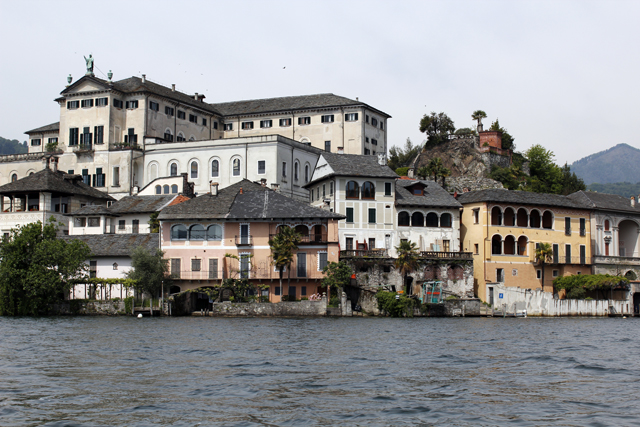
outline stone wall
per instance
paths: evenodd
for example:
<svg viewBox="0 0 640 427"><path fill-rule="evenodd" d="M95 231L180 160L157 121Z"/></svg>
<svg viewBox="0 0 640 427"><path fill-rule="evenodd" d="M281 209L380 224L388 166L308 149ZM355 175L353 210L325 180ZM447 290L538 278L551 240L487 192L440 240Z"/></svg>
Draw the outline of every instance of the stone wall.
<svg viewBox="0 0 640 427"><path fill-rule="evenodd" d="M131 314L125 312L125 304L123 300L113 301L97 301L75 300L71 300L54 306L53 313L60 315L124 315Z"/></svg>
<svg viewBox="0 0 640 427"><path fill-rule="evenodd" d="M480 309L482 306L482 302L477 298L460 298L462 299L450 300L444 302L446 316L462 315L466 317L477 316L481 316Z"/></svg>
<svg viewBox="0 0 640 427"><path fill-rule="evenodd" d="M286 317L309 316L325 316L327 312L327 308L326 297L319 301L303 301L270 303L233 303L229 302L213 303L208 315L213 316L248 317ZM193 312L194 317L200 315L200 312Z"/></svg>

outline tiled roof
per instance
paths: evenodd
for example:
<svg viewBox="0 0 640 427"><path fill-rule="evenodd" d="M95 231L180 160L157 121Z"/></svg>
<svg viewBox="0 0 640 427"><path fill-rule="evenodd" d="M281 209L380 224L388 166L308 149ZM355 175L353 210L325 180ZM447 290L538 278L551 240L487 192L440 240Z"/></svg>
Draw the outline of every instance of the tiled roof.
<svg viewBox="0 0 640 427"><path fill-rule="evenodd" d="M159 195L143 196L137 195L124 197L113 204L109 209L111 212L119 214L140 213L150 213L159 211L174 200L178 195L175 194L171 195Z"/></svg>
<svg viewBox="0 0 640 427"><path fill-rule="evenodd" d="M463 206L460 203L438 184L433 181L412 180L398 179L396 182L396 187L395 204L398 206L421 206L430 207L459 208ZM424 185L424 195L415 195L410 191L410 187L418 183Z"/></svg>
<svg viewBox="0 0 640 427"><path fill-rule="evenodd" d="M361 102L329 93L321 94L283 97L218 103L210 104L217 110L225 116L238 115L258 114L283 112L292 110L337 107L354 106L365 106L377 112L386 117L390 116L367 105Z"/></svg>
<svg viewBox="0 0 640 427"><path fill-rule="evenodd" d="M101 191L84 184L80 175L70 175L59 171L55 172L47 168L13 182L0 186L0 194L7 194L25 192L50 192L71 195L79 195L107 200L115 200L111 196Z"/></svg>
<svg viewBox="0 0 640 427"><path fill-rule="evenodd" d="M37 133L50 132L55 131L59 131L60 123L61 122L57 122L37 128L25 132L26 134Z"/></svg>
<svg viewBox="0 0 640 427"><path fill-rule="evenodd" d="M636 203L635 206L631 206L630 199L619 195L617 195L585 191L579 191L568 196L568 197L576 202L583 204L591 208L597 209L617 211L632 213L640 213L640 203Z"/></svg>
<svg viewBox="0 0 640 427"><path fill-rule="evenodd" d="M105 206L101 205L87 205L74 212L66 215L71 216L79 216L98 215L102 215L114 217L119 216L119 215L113 213L110 209Z"/></svg>
<svg viewBox="0 0 640 427"><path fill-rule="evenodd" d="M586 205L575 201L566 196L552 194L521 191L516 191L504 189L485 189L487 190L472 191L459 195L457 200L463 204L481 202L509 203L529 205L537 205L555 207L561 207L583 209L589 209Z"/></svg>
<svg viewBox="0 0 640 427"><path fill-rule="evenodd" d="M164 208L160 213L159 219L164 220L189 219L205 219L222 218L227 219L314 218L344 218L344 216L320 209L287 197L270 189L245 179L219 191L217 196L206 194L182 203Z"/></svg>
<svg viewBox="0 0 640 427"><path fill-rule="evenodd" d="M84 242L88 245L92 253L92 257L104 257L111 256L128 257L136 247L141 246L145 247L148 251L154 251L159 248L159 233L149 233L147 234L116 234L94 235L79 235L63 236L62 238L67 241L71 241L76 239Z"/></svg>
<svg viewBox="0 0 640 427"><path fill-rule="evenodd" d="M304 186L307 187L316 182L334 176L366 177L377 178L398 178L398 176L391 168L386 165L379 165L377 156L367 155L362 155L342 154L323 152L321 155L327 162L334 172L316 180L313 180Z"/></svg>

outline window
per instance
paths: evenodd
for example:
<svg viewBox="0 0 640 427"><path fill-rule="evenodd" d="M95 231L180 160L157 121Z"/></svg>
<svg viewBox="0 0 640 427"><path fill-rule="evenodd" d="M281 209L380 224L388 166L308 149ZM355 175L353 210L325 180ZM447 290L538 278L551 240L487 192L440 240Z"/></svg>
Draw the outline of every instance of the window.
<svg viewBox="0 0 640 427"><path fill-rule="evenodd" d="M90 185L90 177L88 173L88 169L82 169L82 173L83 183L87 185Z"/></svg>
<svg viewBox="0 0 640 427"><path fill-rule="evenodd" d="M135 100L131 101L126 101L125 103L125 107L128 109L134 109L138 108L138 100Z"/></svg>
<svg viewBox="0 0 640 427"><path fill-rule="evenodd" d="M162 189L160 185L156 185L155 190L156 194L158 194L158 195L162 193Z"/></svg>
<svg viewBox="0 0 640 427"><path fill-rule="evenodd" d="M81 107L84 108L88 108L93 107L94 102L93 99L86 99L81 101Z"/></svg>
<svg viewBox="0 0 640 427"><path fill-rule="evenodd" d="M571 235L571 218L569 217L565 217L565 234L567 235Z"/></svg>
<svg viewBox="0 0 640 427"><path fill-rule="evenodd" d="M170 176L177 176L178 174L177 167L177 163L172 163L170 166Z"/></svg>
<svg viewBox="0 0 640 427"><path fill-rule="evenodd" d="M135 129L133 128L128 128L128 132L126 136L125 134L125 143L134 144L138 143L137 142L137 134L133 133L135 132Z"/></svg>
<svg viewBox="0 0 640 427"><path fill-rule="evenodd" d="M369 137L365 137L365 142L368 143L369 143Z"/></svg>
<svg viewBox="0 0 640 427"><path fill-rule="evenodd" d="M384 130L384 123L381 119L380 124L380 129L383 130Z"/></svg>
<svg viewBox="0 0 640 427"><path fill-rule="evenodd" d="M377 145L378 143L377 139L372 138L371 140L371 144L373 145Z"/></svg>
<svg viewBox="0 0 640 427"><path fill-rule="evenodd" d="M448 213L443 213L440 218L440 226L449 228L452 227L452 215Z"/></svg>
<svg viewBox="0 0 640 427"><path fill-rule="evenodd" d="M94 187L105 187L106 175L102 173L102 168L96 168L96 173L94 176Z"/></svg>
<svg viewBox="0 0 640 427"><path fill-rule="evenodd" d="M56 137L52 138L48 138L48 143L51 144L57 144L58 142L58 138Z"/></svg>
<svg viewBox="0 0 640 427"><path fill-rule="evenodd" d="M410 226L410 221L411 217L408 212L404 211L398 213L398 226Z"/></svg>
<svg viewBox="0 0 640 427"><path fill-rule="evenodd" d="M582 265L586 264L586 246L584 245L580 245L580 264Z"/></svg>
<svg viewBox="0 0 640 427"><path fill-rule="evenodd" d="M426 219L426 226L429 227L438 227L438 223L439 221L438 216L435 212L431 212L427 214Z"/></svg>
<svg viewBox="0 0 640 427"><path fill-rule="evenodd" d="M68 101L67 104L67 109L75 109L79 108L80 102L76 100L77 101Z"/></svg>
<svg viewBox="0 0 640 427"><path fill-rule="evenodd" d="M473 213L474 223L477 224L479 223L479 209L473 209Z"/></svg>
<svg viewBox="0 0 640 427"><path fill-rule="evenodd" d="M450 252L450 240L444 240L442 241L443 251L446 252Z"/></svg>
<svg viewBox="0 0 640 427"><path fill-rule="evenodd" d="M308 183L309 181L309 165L305 165L305 183Z"/></svg>
<svg viewBox="0 0 640 427"><path fill-rule="evenodd" d="M74 226L77 227L86 227L86 218L84 217L77 217L75 218L74 219Z"/></svg>
<svg viewBox="0 0 640 427"><path fill-rule="evenodd" d="M187 227L181 224L177 224L179 225L174 225L171 229L171 240L186 240L188 235L188 232Z"/></svg>
<svg viewBox="0 0 640 427"><path fill-rule="evenodd" d="M376 209L374 208L369 208L368 211L368 215L369 223L371 224L375 224L376 222Z"/></svg>
<svg viewBox="0 0 640 427"><path fill-rule="evenodd" d="M171 259L171 268L170 266L171 277L176 278L180 278L181 261L178 257L177 259Z"/></svg>
<svg viewBox="0 0 640 427"><path fill-rule="evenodd" d="M311 119L311 118L307 116L308 117L299 117L298 120L298 124L301 125L310 125Z"/></svg>
<svg viewBox="0 0 640 427"><path fill-rule="evenodd" d="M89 217L88 220L88 226L91 227L99 227L100 225L100 218L98 217Z"/></svg>
<svg viewBox="0 0 640 427"><path fill-rule="evenodd" d="M198 164L196 161L192 161L190 167L190 173L191 179L197 179L198 177Z"/></svg>
<svg viewBox="0 0 640 427"><path fill-rule="evenodd" d="M174 108L167 106L165 106L165 114L169 116L174 116Z"/></svg>
<svg viewBox="0 0 640 427"><path fill-rule="evenodd" d="M328 262L328 256L327 252L319 252L318 255L318 271L321 271L327 266Z"/></svg>
<svg viewBox="0 0 640 427"><path fill-rule="evenodd" d="M173 140L173 136L170 131L164 133L164 139L169 142L172 142Z"/></svg>
<svg viewBox="0 0 640 427"><path fill-rule="evenodd" d="M199 259L192 259L191 262L191 271L201 271L201 260Z"/></svg>
<svg viewBox="0 0 640 427"><path fill-rule="evenodd" d="M362 199L366 199L373 200L375 199L375 188L373 183L368 181L362 184Z"/></svg>
<svg viewBox="0 0 640 427"><path fill-rule="evenodd" d="M580 218L580 236L586 236L586 219L584 218Z"/></svg>
<svg viewBox="0 0 640 427"><path fill-rule="evenodd" d="M352 207L347 207L346 210L346 222L349 223L353 223L354 221L354 208Z"/></svg>
<svg viewBox="0 0 640 427"><path fill-rule="evenodd" d="M83 145L90 145L92 142L92 134L90 133L90 129L89 127L85 127L83 128L83 132L84 133L80 134L80 144Z"/></svg>
<svg viewBox="0 0 640 427"><path fill-rule="evenodd" d="M307 277L306 270L306 253L298 253L297 256L297 277Z"/></svg>
<svg viewBox="0 0 640 427"><path fill-rule="evenodd" d="M370 155L370 149L366 148L364 150L364 155Z"/></svg>
<svg viewBox="0 0 640 427"><path fill-rule="evenodd" d="M541 279L542 275L542 273L540 269L537 269L536 271L536 275L537 279Z"/></svg>
<svg viewBox="0 0 640 427"><path fill-rule="evenodd" d="M90 261L90 269L89 267L90 278L96 278L97 276L97 261Z"/></svg>
<svg viewBox="0 0 640 427"><path fill-rule="evenodd" d="M211 176L214 177L218 177L219 175L219 161L214 159L212 162L211 167Z"/></svg>
<svg viewBox="0 0 640 427"><path fill-rule="evenodd" d="M31 146L40 146L41 144L41 139L32 139L31 142Z"/></svg>
<svg viewBox="0 0 640 427"><path fill-rule="evenodd" d="M374 127L378 125L378 121L377 119L372 117L371 120L371 125L374 126Z"/></svg>
<svg viewBox="0 0 640 427"><path fill-rule="evenodd" d="M346 190L346 198L349 199L359 199L359 188L358 184L354 181L350 181L347 183Z"/></svg>
<svg viewBox="0 0 640 427"><path fill-rule="evenodd" d="M604 223L604 230L606 231L610 231L610 224L609 220L605 220Z"/></svg>
<svg viewBox="0 0 640 427"><path fill-rule="evenodd" d="M182 132L179 132L176 138L177 143L178 142L182 142L185 141L185 138Z"/></svg>
<svg viewBox="0 0 640 427"><path fill-rule="evenodd" d="M322 116L321 117L321 122L324 123L330 123L334 122L334 115L324 115Z"/></svg>
<svg viewBox="0 0 640 427"><path fill-rule="evenodd" d="M218 260L217 258L215 259L209 259L209 279L218 279Z"/></svg>
<svg viewBox="0 0 640 427"><path fill-rule="evenodd" d="M171 187L171 193L173 194L177 194L178 192L178 186L175 184L174 183Z"/></svg>
<svg viewBox="0 0 640 427"><path fill-rule="evenodd" d="M95 103L96 106L107 106L108 104L108 98L106 97L102 97L104 98L96 98Z"/></svg>
<svg viewBox="0 0 640 427"><path fill-rule="evenodd" d="M219 241L222 240L222 228L220 225L214 224L215 225L210 225L207 229L207 240Z"/></svg>
<svg viewBox="0 0 640 427"><path fill-rule="evenodd" d="M474 254L478 255L479 253L479 244L475 243L477 244L474 244Z"/></svg>
<svg viewBox="0 0 640 427"><path fill-rule="evenodd" d="M330 191L329 195L332 196L333 196L334 186L333 182L330 182Z"/></svg>
<svg viewBox="0 0 640 427"><path fill-rule="evenodd" d="M233 129L233 123L225 123L224 126L224 131L232 131Z"/></svg>
<svg viewBox="0 0 640 427"><path fill-rule="evenodd" d="M79 141L79 128L70 128L69 131L69 141L68 145L71 146L78 145Z"/></svg>
<svg viewBox="0 0 640 427"><path fill-rule="evenodd" d="M178 110L177 114L177 118L180 119L184 119L182 120L186 119L186 113L184 111Z"/></svg>
<svg viewBox="0 0 640 427"><path fill-rule="evenodd" d="M558 277L559 273L559 270L552 270L552 277Z"/></svg>
<svg viewBox="0 0 640 427"><path fill-rule="evenodd" d="M105 126L101 125L99 126L95 126L94 128L95 144L103 144L104 142L104 127Z"/></svg>
<svg viewBox="0 0 640 427"><path fill-rule="evenodd" d="M353 238L349 237L348 236L345 240L345 244L346 250L353 250Z"/></svg>
<svg viewBox="0 0 640 427"><path fill-rule="evenodd" d="M276 286L274 289L274 295L276 296L280 296L281 290L279 286Z"/></svg>
<svg viewBox="0 0 640 427"><path fill-rule="evenodd" d="M392 184L390 182L386 182L388 183L385 183L385 196L391 196Z"/></svg>
<svg viewBox="0 0 640 427"><path fill-rule="evenodd" d="M134 234L138 234L139 232L139 220L135 219L133 220L132 221L132 233Z"/></svg>
<svg viewBox="0 0 640 427"><path fill-rule="evenodd" d="M240 278L249 278L250 266L249 262L250 260L249 254L240 254Z"/></svg>
<svg viewBox="0 0 640 427"><path fill-rule="evenodd" d="M365 119L366 123L369 123L370 122L369 115L365 115Z"/></svg>
<svg viewBox="0 0 640 427"><path fill-rule="evenodd" d="M196 123L197 125L197 116L192 114L189 114L189 121L193 123Z"/></svg>
<svg viewBox="0 0 640 427"><path fill-rule="evenodd" d="M238 159L234 159L232 164L233 166L233 172L232 170L233 176L240 176L240 160Z"/></svg>
<svg viewBox="0 0 640 427"><path fill-rule="evenodd" d="M189 240L205 240L205 234L206 234L204 226L203 226L199 224L195 224L190 227L189 232Z"/></svg>
<svg viewBox="0 0 640 427"><path fill-rule="evenodd" d="M115 166L114 168L113 166L112 179L112 186L117 187L119 187L119 166Z"/></svg>
<svg viewBox="0 0 640 427"><path fill-rule="evenodd" d="M297 181L298 181L299 177L299 163L296 161L294 164L294 180Z"/></svg>
<svg viewBox="0 0 640 427"><path fill-rule="evenodd" d="M570 264L571 262L571 246L570 244L566 244L565 247L565 255L566 257L565 262L566 264Z"/></svg>
<svg viewBox="0 0 640 427"><path fill-rule="evenodd" d="M282 127L286 127L291 126L292 122L292 120L291 118L288 118L284 119L280 119L279 122L279 126Z"/></svg>
<svg viewBox="0 0 640 427"><path fill-rule="evenodd" d="M113 102L114 107L117 108L123 108L123 101L118 99L114 99Z"/></svg>
<svg viewBox="0 0 640 427"><path fill-rule="evenodd" d="M202 118L202 124L203 126L207 126L207 120L206 118ZM217 126L216 127L217 129Z"/></svg>
<svg viewBox="0 0 640 427"><path fill-rule="evenodd" d="M260 121L260 127L263 128L271 128L272 126L272 120L268 119L270 120L264 120Z"/></svg>
<svg viewBox="0 0 640 427"><path fill-rule="evenodd" d="M259 160L258 163L258 174L265 174L266 172L266 161L264 160Z"/></svg>
<svg viewBox="0 0 640 427"><path fill-rule="evenodd" d="M282 177L285 178L287 177L287 164L286 162L282 162Z"/></svg>
<svg viewBox="0 0 640 427"><path fill-rule="evenodd" d="M159 111L159 104L157 102L151 101L149 103L149 109L153 111Z"/></svg>
<svg viewBox="0 0 640 427"><path fill-rule="evenodd" d="M553 244L552 248L553 250L553 262L554 264L558 264L559 262L559 245L557 244Z"/></svg>
<svg viewBox="0 0 640 427"><path fill-rule="evenodd" d="M358 113L349 113L345 114L345 121L357 121L358 119Z"/></svg>
<svg viewBox="0 0 640 427"><path fill-rule="evenodd" d="M165 194L169 194L170 190L170 189L169 185L165 184L163 187L163 193Z"/></svg>
<svg viewBox="0 0 640 427"><path fill-rule="evenodd" d="M71 175L75 174L74 173L74 170L72 169L70 170L68 170L68 174Z"/></svg>
<svg viewBox="0 0 640 427"><path fill-rule="evenodd" d="M250 122L242 122L242 127L240 127L244 130L248 130L253 129L254 125L252 121Z"/></svg>
<svg viewBox="0 0 640 427"><path fill-rule="evenodd" d="M504 282L504 269L500 268L499 268L497 269L496 270L496 274L497 282Z"/></svg>

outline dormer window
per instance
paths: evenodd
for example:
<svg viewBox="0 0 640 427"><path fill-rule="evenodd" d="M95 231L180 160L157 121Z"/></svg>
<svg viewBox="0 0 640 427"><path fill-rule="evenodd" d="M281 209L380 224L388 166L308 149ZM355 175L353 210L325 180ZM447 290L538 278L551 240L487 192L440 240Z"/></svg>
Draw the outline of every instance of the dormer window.
<svg viewBox="0 0 640 427"><path fill-rule="evenodd" d="M424 190L422 187L416 186L412 188L412 194L415 195L424 195Z"/></svg>

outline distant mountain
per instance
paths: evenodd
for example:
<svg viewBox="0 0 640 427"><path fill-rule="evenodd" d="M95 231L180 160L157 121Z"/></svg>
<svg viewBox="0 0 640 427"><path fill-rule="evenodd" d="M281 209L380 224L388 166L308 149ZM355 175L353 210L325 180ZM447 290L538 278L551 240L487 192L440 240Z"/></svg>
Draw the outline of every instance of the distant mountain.
<svg viewBox="0 0 640 427"><path fill-rule="evenodd" d="M0 155L11 154L17 154L29 152L26 143L27 145L26 141L22 143L17 140L10 140L0 137Z"/></svg>
<svg viewBox="0 0 640 427"><path fill-rule="evenodd" d="M576 173L578 177L582 178L587 185L594 183L607 184L609 183L640 182L640 149L632 147L627 144L619 144L611 148L588 156L575 162L571 166L571 171Z"/></svg>
<svg viewBox="0 0 640 427"><path fill-rule="evenodd" d="M598 192L600 193L615 194L625 197L633 196L638 197L640 194L640 182L634 184L627 182L620 183L610 183L606 184L594 183L588 185L588 190Z"/></svg>

